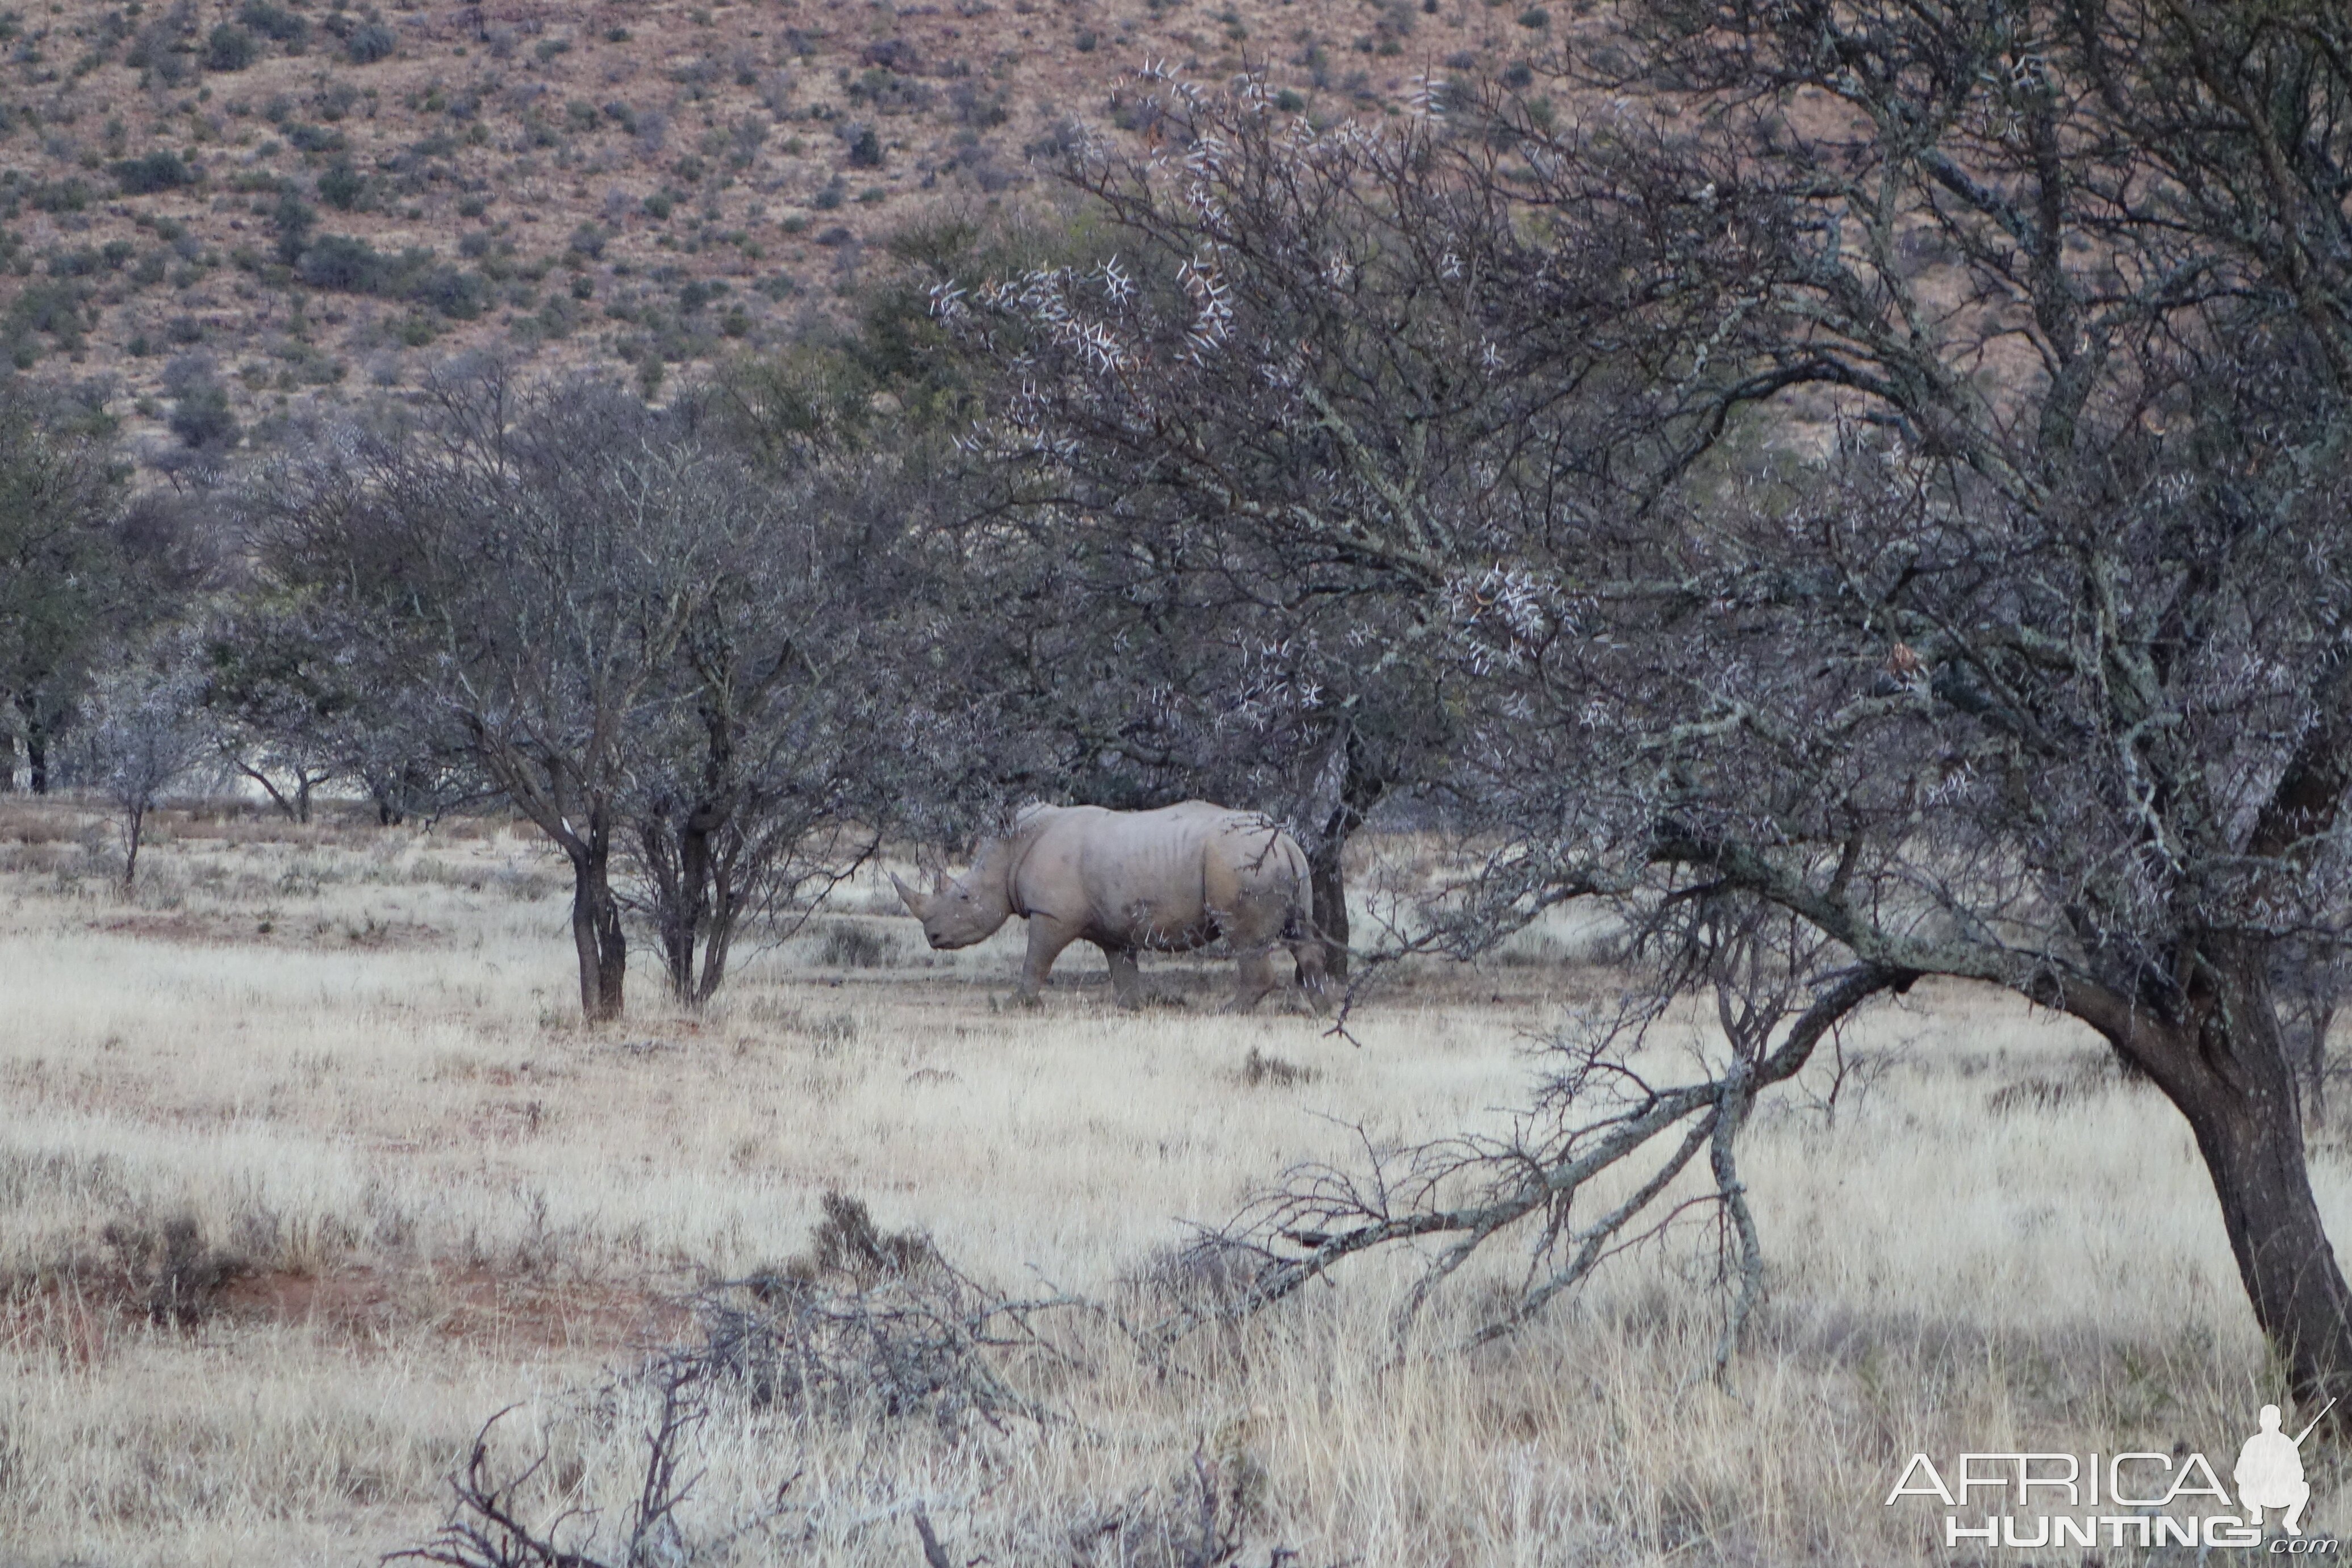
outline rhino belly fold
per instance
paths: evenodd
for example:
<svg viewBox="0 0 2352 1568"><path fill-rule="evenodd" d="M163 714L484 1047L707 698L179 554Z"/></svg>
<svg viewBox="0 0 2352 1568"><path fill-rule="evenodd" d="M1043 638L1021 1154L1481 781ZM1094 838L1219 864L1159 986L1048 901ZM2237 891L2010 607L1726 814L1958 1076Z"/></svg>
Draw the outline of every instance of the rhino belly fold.
<svg viewBox="0 0 2352 1568"><path fill-rule="evenodd" d="M1120 912L1121 918L1112 923L1127 946L1153 951L1172 952L1192 951L1215 942L1222 931L1213 915L1192 914L1184 915L1150 904L1134 904Z"/></svg>

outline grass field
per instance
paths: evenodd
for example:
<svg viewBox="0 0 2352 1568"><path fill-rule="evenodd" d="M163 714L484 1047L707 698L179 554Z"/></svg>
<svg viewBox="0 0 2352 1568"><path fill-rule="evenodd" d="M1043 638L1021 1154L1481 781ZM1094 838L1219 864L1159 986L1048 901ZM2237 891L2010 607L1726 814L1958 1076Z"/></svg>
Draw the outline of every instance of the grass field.
<svg viewBox="0 0 2352 1568"><path fill-rule="evenodd" d="M1171 1006L1117 1013L1091 949L1073 954L1040 1012L1005 1006L1019 928L965 954L930 954L880 885L861 882L795 938L757 956L705 1016L670 1009L642 956L625 1023L583 1030L567 966L563 879L531 839L475 823L394 831L174 815L130 896L110 884L102 828L68 805L16 803L0 819L0 1565L355 1563L427 1537L447 1508L446 1478L494 1411L520 1453L543 1437L555 1457L525 1500L620 1510L639 1485L645 1348L688 1332L679 1297L803 1253L828 1189L854 1196L983 1284L1026 1296L1076 1291L1143 1313L1183 1284L1173 1249L1296 1161L1495 1124L1525 1093L1532 1042L1570 1000L1608 993L1612 978L1553 937L1488 968L1415 970L1364 1003L1349 1044L1299 1011L1215 1017L1213 967L1161 962ZM919 1504L959 1563L1175 1563L1188 1508L1222 1510L1247 1565L1950 1562L1930 1511L1881 1503L1911 1452L2202 1450L2221 1468L2276 1395L2185 1128L2152 1092L2118 1082L2087 1037L1990 995L1927 988L1850 1042L1865 1066L1831 1109L1801 1091L1761 1115L1746 1165L1769 1259L1769 1300L1727 1383L1710 1383L1712 1243L1697 1229L1633 1255L1515 1341L1469 1354L1448 1349L1514 1261L1457 1287L1402 1347L1388 1328L1407 1261L1372 1262L1244 1326L1198 1333L1157 1364L1098 1317L1055 1319L1060 1364L1023 1373L1051 1420L965 1421L721 1402L692 1434L685 1536L708 1541L757 1520L706 1562L917 1563ZM2321 1197L2339 1233L2352 1215L2342 1126L2314 1129ZM2344 1485L2337 1460L2314 1457L2311 1528L2333 1529Z"/></svg>

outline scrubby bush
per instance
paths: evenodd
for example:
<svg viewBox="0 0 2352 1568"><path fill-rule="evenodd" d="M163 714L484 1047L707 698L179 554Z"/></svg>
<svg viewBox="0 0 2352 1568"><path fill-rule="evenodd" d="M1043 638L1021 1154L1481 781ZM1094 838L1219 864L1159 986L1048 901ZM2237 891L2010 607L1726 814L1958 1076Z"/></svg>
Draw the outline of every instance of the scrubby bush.
<svg viewBox="0 0 2352 1568"><path fill-rule="evenodd" d="M69 352L81 346L83 327L80 311L87 295L87 287L70 279L25 285L7 308L5 317L0 317L0 336L5 339L11 359L21 368L27 368L39 358L39 348L33 340L34 334L48 334L59 349Z"/></svg>
<svg viewBox="0 0 2352 1568"><path fill-rule="evenodd" d="M1318 1075L1317 1070L1291 1062L1282 1058L1263 1052L1254 1045L1248 1052L1240 1073L1241 1082L1246 1086L1255 1088L1262 1086L1288 1087L1313 1082Z"/></svg>
<svg viewBox="0 0 2352 1568"><path fill-rule="evenodd" d="M217 72L234 72L247 68L259 57L261 47L259 41L253 34L236 25L225 23L215 27L209 36L205 57L205 68Z"/></svg>
<svg viewBox="0 0 2352 1568"><path fill-rule="evenodd" d="M341 211L352 211L360 202L365 191L366 180L347 162L338 162L320 173L316 183L320 199L331 206Z"/></svg>
<svg viewBox="0 0 2352 1568"><path fill-rule="evenodd" d="M454 266L445 265L433 268L416 280L408 293L412 298L438 309L443 315L455 319L470 320L479 317L488 304L491 290L488 282L479 273L462 271Z"/></svg>
<svg viewBox="0 0 2352 1568"><path fill-rule="evenodd" d="M235 444L240 428L224 388L215 382L205 381L190 386L176 398L168 423L173 432L192 450L216 449Z"/></svg>
<svg viewBox="0 0 2352 1568"><path fill-rule="evenodd" d="M144 195L177 189L193 183L197 175L177 151L164 149L113 163L111 171L125 195Z"/></svg>
<svg viewBox="0 0 2352 1568"><path fill-rule="evenodd" d="M316 217L316 212L291 189L281 193L272 214L273 225L277 234L277 252L280 262L290 267L298 262L310 243Z"/></svg>
<svg viewBox="0 0 2352 1568"><path fill-rule="evenodd" d="M52 214L79 213L87 208L91 193L81 180L70 178L60 182L47 182L32 185L26 190L26 200L37 210Z"/></svg>
<svg viewBox="0 0 2352 1568"><path fill-rule="evenodd" d="M296 270L301 281L312 287L345 292L377 292L387 271L387 259L364 241L352 236L330 235L321 236L299 256Z"/></svg>
<svg viewBox="0 0 2352 1568"><path fill-rule="evenodd" d="M340 132L321 127L299 122L290 122L285 126L284 132L289 142L299 152L308 154L330 154L343 152L349 143Z"/></svg>
<svg viewBox="0 0 2352 1568"><path fill-rule="evenodd" d="M390 27L380 22L367 22L353 27L345 39L346 53L352 63L364 66L381 61L394 54L397 45L396 37Z"/></svg>
<svg viewBox="0 0 2352 1568"><path fill-rule="evenodd" d="M818 953L819 963L827 967L861 968L886 967L895 961L898 944L887 936L859 924L841 922L829 926Z"/></svg>
<svg viewBox="0 0 2352 1568"><path fill-rule="evenodd" d="M309 23L305 18L270 0L247 0L236 15L241 26L289 47L289 52L301 47L308 39Z"/></svg>
<svg viewBox="0 0 2352 1568"><path fill-rule="evenodd" d="M225 1287L250 1268L242 1257L207 1244L200 1223L191 1216L174 1216L156 1226L136 1218L109 1222L100 1233L110 1269L138 1309L157 1325L193 1327L209 1314Z"/></svg>

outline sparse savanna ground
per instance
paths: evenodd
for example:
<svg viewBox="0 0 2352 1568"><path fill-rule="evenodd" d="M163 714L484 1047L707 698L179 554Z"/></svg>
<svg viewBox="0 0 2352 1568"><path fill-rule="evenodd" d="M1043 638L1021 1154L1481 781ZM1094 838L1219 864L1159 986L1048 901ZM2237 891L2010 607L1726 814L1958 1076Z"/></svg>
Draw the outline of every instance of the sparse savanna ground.
<svg viewBox="0 0 2352 1568"><path fill-rule="evenodd" d="M102 827L67 804L10 805L0 827L0 1564L358 1563L431 1534L475 1432L507 1406L504 1457L552 1450L523 1502L624 1512L642 1481L643 1393L626 1375L652 1346L692 1335L683 1295L805 1254L827 1190L859 1197L887 1230L919 1230L978 1284L1031 1296L1081 1292L1141 1323L1216 1283L1171 1261L1192 1219L1216 1220L1293 1162L1486 1124L1523 1097L1535 1034L1612 977L1559 932L1486 969L1419 969L1365 1002L1349 1044L1298 1012L1217 1018L1209 966L1156 967L1190 1005L1115 1013L1097 962L1077 955L1040 1012L1002 1007L1017 931L964 955L929 954L880 886L862 882L796 938L757 956L705 1017L667 1009L643 972L625 1024L590 1031L576 1022L557 872L529 838L472 823L393 831L174 814L129 898L109 884ZM1098 1314L1049 1312L1041 1331L1066 1360L1008 1353L998 1370L1046 1419L721 1396L688 1437L685 1536L709 1541L757 1518L718 1562L914 1563L918 1504L959 1563L1170 1562L1197 1504L1246 1540L1237 1562L1373 1564L1944 1562L1932 1510L1880 1504L1910 1452L2200 1450L2226 1464L2273 1390L2187 1133L2154 1093L2118 1082L2085 1039L2002 999L1927 989L1847 1042L1859 1063L1833 1110L1790 1098L1757 1127L1747 1168L1771 1259L1769 1305L1726 1385L1705 1375L1718 1322L1702 1232L1638 1252L1513 1343L1449 1351L1511 1260L1444 1299L1402 1351L1388 1329L1404 1260L1364 1267L1237 1328L1200 1332L1155 1360ZM2339 1229L2352 1216L2340 1126L2316 1129L2319 1194ZM2343 1477L2321 1456L2313 1521L2334 1527Z"/></svg>

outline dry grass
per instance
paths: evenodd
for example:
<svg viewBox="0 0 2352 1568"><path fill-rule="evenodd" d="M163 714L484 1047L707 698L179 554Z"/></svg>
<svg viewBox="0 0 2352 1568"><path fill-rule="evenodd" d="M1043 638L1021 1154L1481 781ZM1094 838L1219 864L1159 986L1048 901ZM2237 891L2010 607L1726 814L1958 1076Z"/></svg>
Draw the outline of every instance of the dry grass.
<svg viewBox="0 0 2352 1568"><path fill-rule="evenodd" d="M1024 1295L1072 1290L1136 1306L1215 1277L1170 1263L1189 1218L1222 1218L1252 1186L1301 1157L1345 1157L1360 1122L1378 1139L1485 1124L1521 1092L1529 1031L1606 975L1536 961L1555 931L1486 974L1420 974L1362 1011L1352 1047L1297 1014L1117 1013L1086 958L1038 1013L1000 1009L1019 933L956 956L840 936L895 937L884 882L747 966L721 1008L692 1019L659 1004L644 972L626 1025L585 1031L568 990L560 884L530 842L509 833L173 821L135 903L74 870L88 836L69 809L11 806L0 819L0 1563L352 1563L428 1534L478 1427L509 1404L505 1440L551 1448L544 1493L617 1507L636 1491L641 1426L631 1389L590 1396L645 1343L688 1333L668 1300L804 1253L828 1187L861 1195L887 1228L919 1228L974 1279ZM1906 1455L2008 1448L2231 1452L2272 1387L2201 1172L2179 1120L2150 1092L2116 1082L2081 1038L2009 1003L1946 989L1876 1019L1859 1045L1884 1071L1831 1113L1790 1101L1759 1124L1747 1167L1771 1258L1771 1301L1728 1388L1702 1380L1716 1326L1700 1239L1638 1255L1517 1343L1468 1357L1441 1351L1503 1269L1445 1302L1400 1358L1385 1327L1402 1262L1371 1266L1244 1329L1196 1336L1160 1368L1097 1319L1055 1330L1071 1364L1022 1369L1060 1419L992 1427L723 1403L696 1434L695 1529L772 1515L739 1561L908 1563L920 1555L908 1511L922 1505L957 1561L1122 1563L1213 1458L1254 1564L1279 1543L1316 1564L1942 1562L1923 1516L1878 1506ZM2340 1227L2352 1213L2340 1136L2319 1136L2321 1199ZM1209 966L1155 971L1202 998L1223 984ZM2313 1517L2332 1526L2343 1480L2330 1459Z"/></svg>

